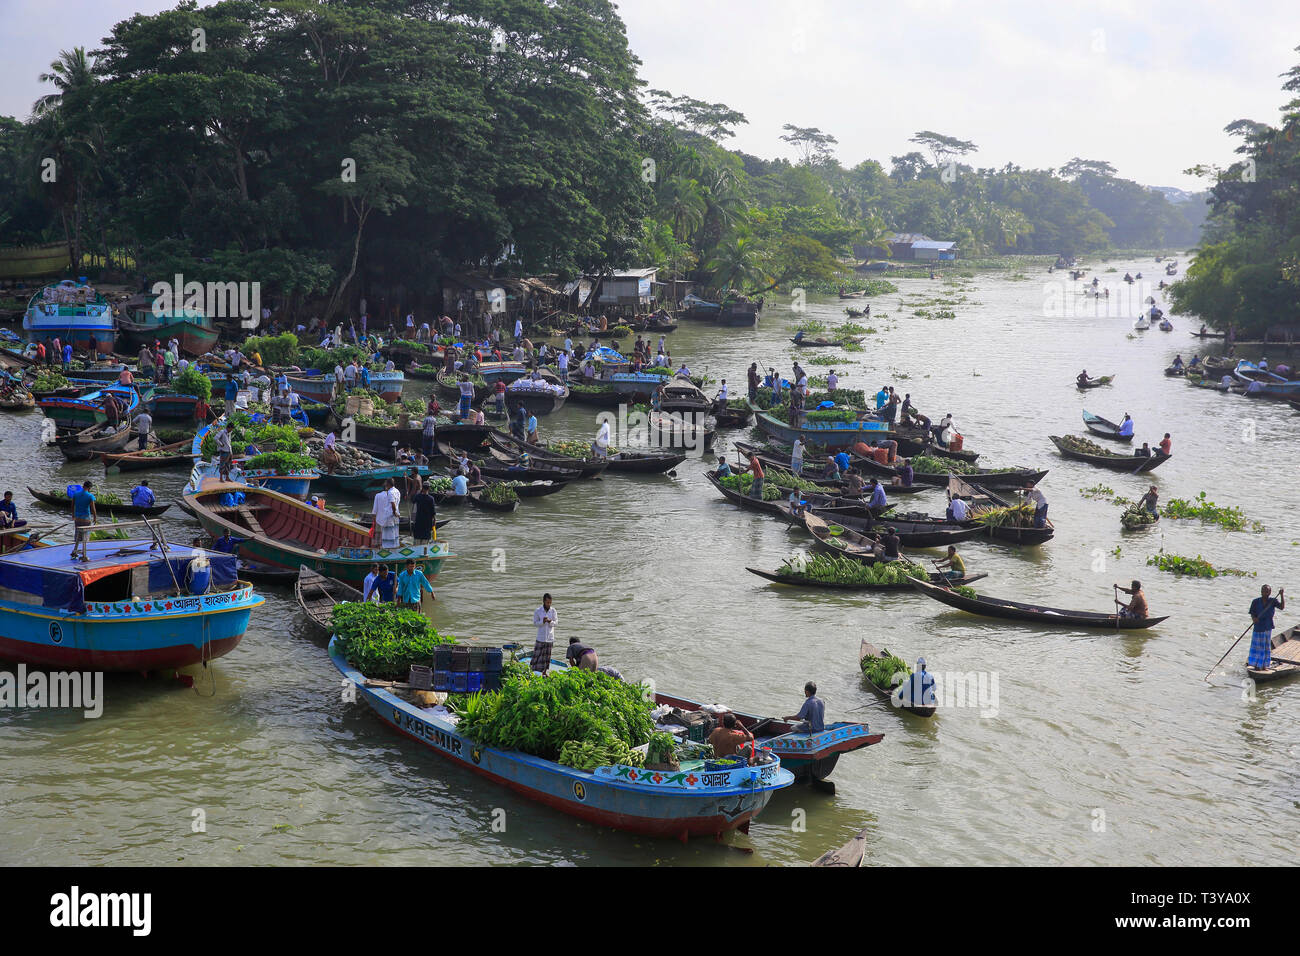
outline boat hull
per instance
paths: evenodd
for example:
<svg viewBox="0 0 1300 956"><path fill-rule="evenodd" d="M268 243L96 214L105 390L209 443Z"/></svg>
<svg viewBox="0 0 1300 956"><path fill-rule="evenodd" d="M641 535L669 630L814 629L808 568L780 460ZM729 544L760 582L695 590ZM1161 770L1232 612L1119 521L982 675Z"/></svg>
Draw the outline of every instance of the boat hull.
<svg viewBox="0 0 1300 956"><path fill-rule="evenodd" d="M0 601L0 659L49 668L113 671L148 671L183 667L222 656L237 647L245 632L253 609L265 602L254 594L250 586L237 591L182 598L106 603L88 602L84 615Z"/></svg>
<svg viewBox="0 0 1300 956"><path fill-rule="evenodd" d="M332 641L330 649L332 661L345 678L353 682L358 696L386 725L450 761L540 803L592 823L649 836L684 839L694 836L715 836L744 826L768 804L774 792L791 784L794 776L779 763L721 773L670 773L626 767L600 768L592 774L523 754L482 747L456 732L453 726L427 714L383 688L366 687L365 677L338 655ZM748 781L752 773L758 778L753 785L736 785L742 776Z"/></svg>
<svg viewBox="0 0 1300 956"><path fill-rule="evenodd" d="M130 352L145 346L152 346L155 340L165 344L175 337L181 351L188 355L199 356L210 352L217 343L220 334L216 328L189 321L176 321L158 325L123 322L118 323L118 335Z"/></svg>

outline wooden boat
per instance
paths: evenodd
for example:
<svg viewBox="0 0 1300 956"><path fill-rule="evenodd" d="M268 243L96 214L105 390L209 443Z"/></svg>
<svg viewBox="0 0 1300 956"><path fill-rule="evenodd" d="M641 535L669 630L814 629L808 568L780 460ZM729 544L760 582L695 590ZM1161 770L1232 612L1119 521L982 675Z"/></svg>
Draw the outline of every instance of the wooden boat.
<svg viewBox="0 0 1300 956"><path fill-rule="evenodd" d="M1109 420L1091 413L1083 409L1082 414L1083 421L1087 430L1095 435L1115 441L1130 444L1133 438L1132 434L1125 436L1119 434L1121 426Z"/></svg>
<svg viewBox="0 0 1300 956"><path fill-rule="evenodd" d="M627 396L620 394L610 383L598 380L570 380L569 387L570 391L568 403L600 408L615 408L627 401Z"/></svg>
<svg viewBox="0 0 1300 956"><path fill-rule="evenodd" d="M761 464L787 471L792 471L792 458L787 452L779 454L763 446L742 441L737 441L732 444L746 459L751 452L758 458ZM815 462L805 459L801 478L829 489L840 489L843 485L843 481L829 481L816 477L818 469ZM896 495L910 495L932 490L934 485L909 485L882 483L887 496ZM860 460L858 455L851 454L854 461Z"/></svg>
<svg viewBox="0 0 1300 956"><path fill-rule="evenodd" d="M1162 319L1158 325L1159 330L1166 332L1172 332L1174 329L1171 322L1166 319Z"/></svg>
<svg viewBox="0 0 1300 956"><path fill-rule="evenodd" d="M137 506L127 503L120 505L108 505L97 501L97 509L101 512L107 512L114 515L136 515L146 517L155 517L164 513L170 507L170 503L156 504L152 506ZM66 497L47 492L40 492L28 486L28 490L34 499L48 505L70 512L71 508L71 501Z"/></svg>
<svg viewBox="0 0 1300 956"><path fill-rule="evenodd" d="M607 471L612 472L649 474L667 472L681 464L687 457L685 453L667 452L644 452L622 451L607 458Z"/></svg>
<svg viewBox="0 0 1300 956"><path fill-rule="evenodd" d="M882 556L878 556L875 552L878 543L868 537L846 529L836 534L824 516L806 512L803 519L804 525L813 537L816 549L828 554L849 558L865 564L873 564L887 560Z"/></svg>
<svg viewBox="0 0 1300 956"><path fill-rule="evenodd" d="M1043 544L1054 536L1054 524L1047 518L1043 527L1028 525L985 525L973 518L968 523L979 524L990 538L1019 546L1035 546ZM1007 507L1012 503L983 486L954 475L950 480L948 489L954 497L960 497L967 500L975 507Z"/></svg>
<svg viewBox="0 0 1300 956"><path fill-rule="evenodd" d="M788 521L792 520L788 502L783 498L766 501L761 501L739 491L723 486L710 470L705 473L705 479L729 502L743 509L759 512ZM859 500L847 499L805 493L804 498L825 516L864 516L867 512L867 506Z"/></svg>
<svg viewBox="0 0 1300 956"><path fill-rule="evenodd" d="M568 482L546 479L523 482L513 480L508 483L519 498L527 498L542 497L557 493L568 486Z"/></svg>
<svg viewBox="0 0 1300 956"><path fill-rule="evenodd" d="M1300 625L1273 633L1271 637L1272 653L1272 664L1268 669L1244 665L1248 676L1256 682L1268 682L1300 674Z"/></svg>
<svg viewBox="0 0 1300 956"><path fill-rule="evenodd" d="M958 460L973 464L981 457L978 452L966 449L956 450L940 445L935 440L935 435L939 430L937 426L932 426L929 432L917 427L910 427L901 424L896 427L892 438L898 442L898 454L907 457L921 455Z"/></svg>
<svg viewBox="0 0 1300 956"><path fill-rule="evenodd" d="M835 536L837 526L857 535L867 537L885 535L886 528L893 527L900 540L901 546L909 549L942 548L983 535L985 528L972 522L961 524L930 522L913 522L904 519L842 516L821 516L817 509L809 507L809 512L824 518L831 526L831 535Z"/></svg>
<svg viewBox="0 0 1300 956"><path fill-rule="evenodd" d="M319 485L350 494L360 495L373 494L382 488L386 480L391 479L400 486L414 469L422 478L433 474L428 466L384 464L376 468L361 470L346 474L321 471L317 481Z"/></svg>
<svg viewBox="0 0 1300 956"><path fill-rule="evenodd" d="M1188 333L1192 336L1201 339L1220 339L1225 338L1226 333L1216 332L1204 332L1199 331Z"/></svg>
<svg viewBox="0 0 1300 956"><path fill-rule="evenodd" d="M544 367L540 372L542 380L547 387L543 389L531 389L526 387L527 379L521 378L507 385L506 406L511 414L521 403L531 415L542 416L550 414L562 408L570 393L567 385L561 381L559 376Z"/></svg>
<svg viewBox="0 0 1300 956"><path fill-rule="evenodd" d="M934 716L938 704L917 704L903 700L896 690L902 684L894 684L888 687L875 683L863 668L863 677L871 688L879 695L888 700L897 708L920 717L928 718ZM872 659L883 659L891 656L887 649L878 649L865 639L861 641L859 655L860 670L865 661Z"/></svg>
<svg viewBox="0 0 1300 956"><path fill-rule="evenodd" d="M1081 390L1090 389L1105 386L1112 384L1114 377L1112 374L1095 378L1091 378L1084 382L1078 382L1077 377L1075 383L1077 388Z"/></svg>
<svg viewBox="0 0 1300 956"><path fill-rule="evenodd" d="M136 671L168 670L206 662L229 653L241 641L253 610L265 602L247 582L237 580L233 555L207 554L211 584L203 593L193 593L186 580L194 550L148 538L91 541L86 544L87 560L72 560L66 547L39 547L0 556L0 659L59 670Z"/></svg>
<svg viewBox="0 0 1300 956"><path fill-rule="evenodd" d="M865 828L860 831L845 845L833 850L828 851L811 864L814 867L839 867L860 868L865 855L869 828Z"/></svg>
<svg viewBox="0 0 1300 956"><path fill-rule="evenodd" d="M136 438L136 430L130 422L121 422L115 431L108 431L106 426L94 425L76 432L59 434L55 439L55 444L66 459L70 461L81 461L93 459L102 453L119 451Z"/></svg>
<svg viewBox="0 0 1300 956"><path fill-rule="evenodd" d="M1132 455L1125 456L1117 455L1099 455L1075 451L1063 445L1063 439L1059 436L1048 436L1057 448L1062 457L1117 471L1124 471L1134 474L1150 472L1172 456L1153 451L1150 456Z"/></svg>
<svg viewBox="0 0 1300 956"><path fill-rule="evenodd" d="M1022 488L1036 483L1046 476L1047 470L1014 469L1003 471L982 468L968 476L986 487L1004 489ZM873 459L865 458L857 458L855 465L861 471L890 478L899 477L899 467L881 465ZM949 483L950 472L936 473L921 472L914 469L913 480L915 484L945 487ZM886 484L886 494L892 486Z"/></svg>
<svg viewBox="0 0 1300 956"><path fill-rule="evenodd" d="M292 390L304 398L314 402L329 403L333 401L337 384L332 374L319 373L312 375L305 372L297 374L286 374L287 380Z"/></svg>
<svg viewBox="0 0 1300 956"><path fill-rule="evenodd" d="M1094 612L1064 610L1043 606L1004 600L981 595L971 598L944 587L912 579L908 583L917 590L943 604L981 616L1039 624L1121 630L1137 630L1149 628L1166 620L1167 616L1140 618L1125 618L1117 615Z"/></svg>
<svg viewBox="0 0 1300 956"><path fill-rule="evenodd" d="M847 293L839 292L838 296L840 300L863 298L867 296L867 290L861 290L851 293Z"/></svg>
<svg viewBox="0 0 1300 956"><path fill-rule="evenodd" d="M11 411L26 411L36 407L36 400L32 393L23 388L15 388L6 393L0 394L0 409Z"/></svg>
<svg viewBox="0 0 1300 956"><path fill-rule="evenodd" d="M686 375L678 374L663 384L661 411L665 413L674 413L706 415L711 412L713 404L699 387Z"/></svg>
<svg viewBox="0 0 1300 956"><path fill-rule="evenodd" d="M811 782L833 792L834 786L827 780L842 754L879 743L885 735L872 732L867 724L852 722L827 723L823 731L814 734L795 732L793 724L782 719L732 711L742 727L754 735L759 750L769 749L780 759L782 766L792 773L796 782ZM687 698L656 692L654 699L655 704L669 706L687 713L700 710L705 704Z"/></svg>
<svg viewBox="0 0 1300 956"><path fill-rule="evenodd" d="M1176 366L1172 365L1165 368L1164 373L1166 377L1179 377L1187 375L1187 370L1185 366Z"/></svg>
<svg viewBox="0 0 1300 956"><path fill-rule="evenodd" d="M440 397L454 407L460 401L459 373L439 371L436 375L436 390ZM473 386L473 396L472 403L477 404L489 397L494 391L494 385L489 383L479 375L475 374L470 376L470 381Z"/></svg>
<svg viewBox="0 0 1300 956"><path fill-rule="evenodd" d="M495 478L499 480L514 480L527 482L548 480L562 482L581 480L583 469L577 466L577 460L573 467L564 466L555 461L533 458L532 462L526 467L513 463L492 458L475 459L476 464L485 478Z"/></svg>
<svg viewBox="0 0 1300 956"><path fill-rule="evenodd" d="M579 469L579 478L584 480L596 477L603 473L608 467L608 459L603 459L593 455L580 459L553 451L549 447L523 441L508 433L498 430L494 430L488 434L488 449L495 459L509 463L513 463L521 453L526 452L535 460L551 463L563 469Z"/></svg>
<svg viewBox="0 0 1300 956"><path fill-rule="evenodd" d="M248 562L239 559L236 564L238 576L243 580L269 585L284 586L291 586L296 582L298 575L294 572L287 569L275 568Z"/></svg>
<svg viewBox="0 0 1300 956"><path fill-rule="evenodd" d="M363 600L362 592L344 582L329 578L305 566L300 566L295 585L295 596L300 606L309 619L325 632L332 634L332 613L337 604L350 602L359 603Z"/></svg>
<svg viewBox="0 0 1300 956"><path fill-rule="evenodd" d="M377 716L389 726L463 768L507 786L519 794L589 822L652 836L686 839L692 836L714 836L744 826L767 805L775 791L793 785L796 775L783 767L774 747L772 761L756 766L706 772L703 761L685 761L679 771L665 772L615 765L584 771L520 752L481 746L459 732L457 724L429 712L393 692L390 682L370 680L344 659L334 637L329 645L330 660ZM829 724L825 735L812 735L819 746L817 753L840 745L849 747L862 737L845 728ZM552 669L564 668L563 662L553 661ZM811 738L806 734L799 742L807 746ZM833 740L843 732L843 741Z"/></svg>
<svg viewBox="0 0 1300 956"><path fill-rule="evenodd" d="M783 443L790 444L797 438L802 438L809 446L823 448L829 451L845 450L860 441L867 443L871 440L885 437L890 430L888 422L877 419L850 420L848 410L843 421L805 421L801 426L795 426L751 404L759 430Z"/></svg>
<svg viewBox="0 0 1300 956"><path fill-rule="evenodd" d="M291 569L303 565L354 586L361 586L372 562L386 563L395 569L410 557L431 581L435 578L447 558L455 557L443 542L427 545L401 545L392 549L375 547L369 530L291 497L260 487L206 481L202 490L186 494L183 500L186 508L212 537L219 537L226 531L241 539L240 556L259 564ZM245 496L242 502L226 499L240 493Z"/></svg>
<svg viewBox="0 0 1300 956"><path fill-rule="evenodd" d="M105 468L117 468L122 471L147 470L175 467L191 467L194 458L191 452L193 439L186 438L176 442L147 449L147 453L138 451L115 453L105 452L100 454L100 458Z"/></svg>
<svg viewBox="0 0 1300 956"><path fill-rule="evenodd" d="M140 412L142 397L133 386L113 386L85 392L75 397L56 396L38 401L45 415L55 421L57 426L63 429L84 429L94 425L103 425L109 420L104 409L105 394L111 392L119 404L119 421L130 421Z"/></svg>
<svg viewBox="0 0 1300 956"><path fill-rule="evenodd" d="M746 403L731 404L715 400L710 413L714 419L718 428L738 428L747 426L752 419L753 414Z"/></svg>
<svg viewBox="0 0 1300 956"><path fill-rule="evenodd" d="M482 490L471 490L467 496L471 505L481 510L507 513L515 511L520 504L519 500L514 500L504 503L497 503L484 498Z"/></svg>
<svg viewBox="0 0 1300 956"><path fill-rule="evenodd" d="M805 587L852 591L911 591L910 585L905 583L891 584L855 584L827 582L805 575L792 574L788 575L747 567L747 571L774 583L800 587ZM988 573L980 573L949 581L950 584L965 585L986 578ZM930 572L929 577L932 583L942 583L943 579L936 572Z"/></svg>

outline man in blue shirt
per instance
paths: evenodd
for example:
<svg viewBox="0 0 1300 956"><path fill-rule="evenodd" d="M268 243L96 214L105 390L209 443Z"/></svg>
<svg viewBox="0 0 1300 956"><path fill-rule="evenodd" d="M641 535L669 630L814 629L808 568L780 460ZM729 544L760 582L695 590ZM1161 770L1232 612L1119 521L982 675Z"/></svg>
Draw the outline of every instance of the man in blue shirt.
<svg viewBox="0 0 1300 956"><path fill-rule="evenodd" d="M420 605L421 591L427 591L433 596L433 590L423 571L416 568L414 559L408 558L405 563L405 568L397 577L396 585L398 606L418 610Z"/></svg>
<svg viewBox="0 0 1300 956"><path fill-rule="evenodd" d="M19 522L18 513L13 498L13 491L6 491L0 504L0 527L15 527L19 526Z"/></svg>
<svg viewBox="0 0 1300 956"><path fill-rule="evenodd" d="M152 507L155 503L155 496L149 486L148 480L144 479L136 486L131 489L130 493L133 506L140 507Z"/></svg>
<svg viewBox="0 0 1300 956"><path fill-rule="evenodd" d="M73 349L71 344L64 344L62 352L62 359L65 372L67 371L72 361L73 355Z"/></svg>
<svg viewBox="0 0 1300 956"><path fill-rule="evenodd" d="M1284 588L1279 589L1277 598L1272 598L1270 585L1262 585L1260 592L1260 597L1253 600L1248 611L1253 622L1252 640L1247 662L1248 666L1263 669L1271 668L1271 632L1274 626L1274 612L1278 609L1286 610Z"/></svg>
<svg viewBox="0 0 1300 956"><path fill-rule="evenodd" d="M841 451L834 456L837 466L841 472L847 471L851 464L851 459L848 453L844 451Z"/></svg>
<svg viewBox="0 0 1300 956"><path fill-rule="evenodd" d="M452 478L452 484L453 494L457 496L464 496L468 494L468 481L465 475L458 474Z"/></svg>
<svg viewBox="0 0 1300 956"><path fill-rule="evenodd" d="M782 718L787 721L802 721L792 729L798 733L819 733L825 730L824 713L824 704L816 695L817 685L811 681L805 684L805 700L798 714Z"/></svg>
<svg viewBox="0 0 1300 956"><path fill-rule="evenodd" d="M887 505L887 501L883 485L880 481L873 480L873 486L871 496L869 501L869 505L872 510L883 510Z"/></svg>
<svg viewBox="0 0 1300 956"><path fill-rule="evenodd" d="M888 386L882 386L881 390L875 395L876 409L878 412L885 407L889 399Z"/></svg>
<svg viewBox="0 0 1300 956"><path fill-rule="evenodd" d="M81 560L87 560L87 546L90 533L89 528L97 519L96 499L92 491L93 482L87 478L80 490L72 496L75 531L73 548L70 557L76 560L78 543L81 547Z"/></svg>
<svg viewBox="0 0 1300 956"><path fill-rule="evenodd" d="M1121 421L1118 432L1120 437L1132 437L1134 433L1134 425L1130 416L1126 413Z"/></svg>
<svg viewBox="0 0 1300 956"><path fill-rule="evenodd" d="M214 542L213 549L220 552L230 554L236 554L240 544L245 540L233 537L227 528L221 537Z"/></svg>
<svg viewBox="0 0 1300 956"><path fill-rule="evenodd" d="M915 671L902 682L894 695L899 705L916 707L927 706L935 706L935 679L926 669L926 662L924 658L918 658Z"/></svg>

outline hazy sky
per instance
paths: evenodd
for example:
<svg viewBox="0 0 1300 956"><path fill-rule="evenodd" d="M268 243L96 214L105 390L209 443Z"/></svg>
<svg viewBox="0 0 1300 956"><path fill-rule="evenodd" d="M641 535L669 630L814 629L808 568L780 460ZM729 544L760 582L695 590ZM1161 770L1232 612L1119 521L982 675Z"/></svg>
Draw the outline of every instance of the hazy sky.
<svg viewBox="0 0 1300 956"><path fill-rule="evenodd" d="M1229 121L1244 117L1275 124L1284 98L1278 75L1300 61L1300 1L1286 0L1144 2L1041 0L890 0L626 0L620 6L632 49L644 63L640 74L653 87L729 105L750 119L729 145L766 157L795 155L779 138L784 123L817 127L839 139L836 155L848 166L870 157L888 166L890 157L916 148L906 141L915 130L930 129L974 141L981 149L972 159L979 166L1058 167L1074 156L1111 161L1122 175L1151 185L1199 186L1181 171L1197 162L1228 164L1234 143L1221 130ZM175 5L163 0L0 0L0 114L25 117L42 88L36 79L60 49L80 45L95 48L113 23L138 11L152 13Z"/></svg>

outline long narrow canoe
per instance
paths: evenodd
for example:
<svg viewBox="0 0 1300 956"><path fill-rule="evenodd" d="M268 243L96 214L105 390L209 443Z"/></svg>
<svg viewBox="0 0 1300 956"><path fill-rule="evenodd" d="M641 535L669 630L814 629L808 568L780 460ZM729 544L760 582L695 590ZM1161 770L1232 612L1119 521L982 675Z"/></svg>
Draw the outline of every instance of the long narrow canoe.
<svg viewBox="0 0 1300 956"><path fill-rule="evenodd" d="M145 452L102 453L100 457L105 469L115 467L122 471L141 470L150 470L171 467L191 467L194 457L191 452L192 439L186 438L177 442L150 448Z"/></svg>
<svg viewBox="0 0 1300 956"><path fill-rule="evenodd" d="M1076 451L1063 444L1063 439L1059 436L1048 436L1064 458L1080 461L1099 467L1136 474L1150 472L1168 460L1172 456L1153 451L1150 456L1132 455L1101 455Z"/></svg>
<svg viewBox="0 0 1300 956"><path fill-rule="evenodd" d="M1038 624L1097 628L1105 630L1137 630L1149 628L1164 621L1167 617L1126 618L1113 614L1094 612L1065 610L989 597L984 595L968 597L948 588L911 578L910 585L940 603L981 616Z"/></svg>
<svg viewBox="0 0 1300 956"><path fill-rule="evenodd" d="M118 515L136 515L150 517L161 515L170 507L170 503L155 504L154 506L137 506L129 504L113 505L98 502L97 506L99 510ZM72 502L66 497L62 497L49 492L40 492L28 487L29 492L35 500L65 510L70 510Z"/></svg>
<svg viewBox="0 0 1300 956"><path fill-rule="evenodd" d="M1109 385L1113 382L1113 374L1090 379L1083 383L1078 382L1077 378L1075 383L1077 388L1081 390L1090 389L1099 387Z"/></svg>
<svg viewBox="0 0 1300 956"><path fill-rule="evenodd" d="M310 620L327 633L332 633L332 614L336 604L348 602L361 602L363 598L362 592L344 582L326 576L305 566L300 566L295 588L295 594L299 604Z"/></svg>
<svg viewBox="0 0 1300 956"><path fill-rule="evenodd" d="M1088 431L1096 435L1115 441L1125 443L1131 443L1133 435L1120 435L1120 425L1102 417L1083 410L1082 419Z"/></svg>
<svg viewBox="0 0 1300 956"><path fill-rule="evenodd" d="M866 843L869 827L860 831L845 845L825 853L810 865L814 867L834 867L861 868L866 849Z"/></svg>
<svg viewBox="0 0 1300 956"><path fill-rule="evenodd" d="M937 709L937 704L915 704L896 696L898 685L885 686L877 684L866 672L863 666L868 659L882 659L891 656L887 649L878 649L865 639L861 641L859 655L859 666L868 685L879 695L893 703L897 699L897 708L924 718L932 717Z"/></svg>
<svg viewBox="0 0 1300 956"><path fill-rule="evenodd" d="M782 575L777 572L770 572L748 566L746 570L773 583L793 586L852 591L911 591L910 585L904 582L895 584L854 584L823 581L806 575ZM979 573L948 582L959 585L968 585L973 582L987 577L987 573ZM929 576L932 583L940 583L942 579L932 571Z"/></svg>

